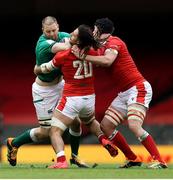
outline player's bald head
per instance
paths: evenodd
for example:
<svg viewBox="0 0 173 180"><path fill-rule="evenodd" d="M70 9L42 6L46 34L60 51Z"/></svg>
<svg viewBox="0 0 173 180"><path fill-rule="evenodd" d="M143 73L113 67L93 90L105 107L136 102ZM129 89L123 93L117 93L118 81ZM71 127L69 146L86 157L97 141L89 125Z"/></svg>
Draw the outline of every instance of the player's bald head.
<svg viewBox="0 0 173 180"><path fill-rule="evenodd" d="M42 30L44 35L49 39L57 40L58 36L59 28L59 24L57 22L56 18L51 16L49 16L45 17L42 21Z"/></svg>
<svg viewBox="0 0 173 180"><path fill-rule="evenodd" d="M55 17L51 16L49 16L45 17L42 21L42 26L46 25L50 25L54 23L58 24L58 23Z"/></svg>

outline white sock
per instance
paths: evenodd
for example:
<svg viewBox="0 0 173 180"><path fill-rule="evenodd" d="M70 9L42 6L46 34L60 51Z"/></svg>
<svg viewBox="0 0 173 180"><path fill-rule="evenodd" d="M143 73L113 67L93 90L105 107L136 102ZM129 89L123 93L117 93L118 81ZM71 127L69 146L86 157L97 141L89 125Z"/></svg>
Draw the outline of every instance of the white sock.
<svg viewBox="0 0 173 180"><path fill-rule="evenodd" d="M38 140L35 135L35 128L34 128L30 130L30 138L31 138L33 142L38 142Z"/></svg>

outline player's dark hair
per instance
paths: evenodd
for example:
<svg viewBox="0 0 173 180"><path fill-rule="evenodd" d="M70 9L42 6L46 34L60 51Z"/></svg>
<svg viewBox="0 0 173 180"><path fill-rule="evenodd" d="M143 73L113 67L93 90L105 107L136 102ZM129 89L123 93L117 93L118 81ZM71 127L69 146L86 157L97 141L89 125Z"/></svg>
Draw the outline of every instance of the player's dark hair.
<svg viewBox="0 0 173 180"><path fill-rule="evenodd" d="M100 18L102 19L97 19L94 25L98 28L100 34L107 33L108 33L112 34L114 31L114 23L108 18Z"/></svg>
<svg viewBox="0 0 173 180"><path fill-rule="evenodd" d="M79 26L78 29L79 33L78 31L78 46L80 49L84 49L84 47L87 51L90 47L93 47L95 49L99 48L99 42L94 39L92 29L87 25L83 24Z"/></svg>

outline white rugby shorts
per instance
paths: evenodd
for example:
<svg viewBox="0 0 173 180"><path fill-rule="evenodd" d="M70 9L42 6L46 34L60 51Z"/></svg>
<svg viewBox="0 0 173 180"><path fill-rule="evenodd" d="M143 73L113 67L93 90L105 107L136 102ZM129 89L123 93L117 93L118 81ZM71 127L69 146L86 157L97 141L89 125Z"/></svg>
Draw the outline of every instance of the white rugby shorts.
<svg viewBox="0 0 173 180"><path fill-rule="evenodd" d="M63 96L59 102L56 108L56 109L62 113L66 116L72 119L75 119L75 117L79 116L80 119L80 117L82 118L89 117L93 115L95 111L95 94L91 94L93 95L79 96L75 96L69 97Z"/></svg>
<svg viewBox="0 0 173 180"><path fill-rule="evenodd" d="M45 127L49 125L50 127L51 119L52 115L55 108L62 95L62 93L64 85L64 80L62 80L62 81L55 85L51 86L41 86L34 82L32 86L32 90L33 102L36 110L36 114L38 119L41 126Z"/></svg>
<svg viewBox="0 0 173 180"><path fill-rule="evenodd" d="M127 114L127 109L130 104L134 104L135 103L140 104L146 107L147 109L149 106L149 104L152 98L152 88L149 82L147 81L139 83L135 86L134 86L127 90L123 92L120 92L116 98L115 98L111 104L111 105L113 108L118 110L126 116Z"/></svg>

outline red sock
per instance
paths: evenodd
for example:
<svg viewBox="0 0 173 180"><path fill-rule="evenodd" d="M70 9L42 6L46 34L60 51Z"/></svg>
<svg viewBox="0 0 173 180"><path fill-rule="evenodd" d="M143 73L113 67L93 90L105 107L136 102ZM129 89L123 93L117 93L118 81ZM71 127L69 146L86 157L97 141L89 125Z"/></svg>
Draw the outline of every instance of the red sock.
<svg viewBox="0 0 173 180"><path fill-rule="evenodd" d="M131 160L135 160L137 157L130 148L130 146L128 145L126 140L120 132L118 131L115 136L111 139L112 144L113 143L123 152L127 159Z"/></svg>
<svg viewBox="0 0 173 180"><path fill-rule="evenodd" d="M62 162L66 161L66 157L63 155L64 156L57 157L57 162Z"/></svg>
<svg viewBox="0 0 173 180"><path fill-rule="evenodd" d="M161 158L160 154L152 137L153 136L149 135L141 142L150 154L154 160L158 160L160 162L164 163L164 162Z"/></svg>
<svg viewBox="0 0 173 180"><path fill-rule="evenodd" d="M105 139L109 139L103 134L102 134L98 136L98 141L99 139L100 144L102 144L102 140Z"/></svg>

